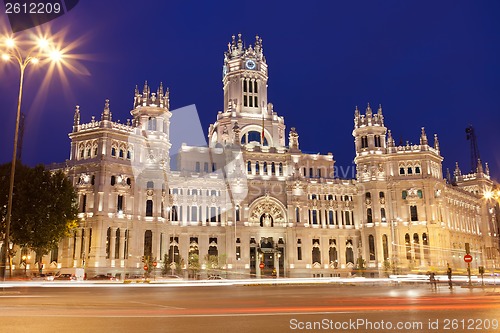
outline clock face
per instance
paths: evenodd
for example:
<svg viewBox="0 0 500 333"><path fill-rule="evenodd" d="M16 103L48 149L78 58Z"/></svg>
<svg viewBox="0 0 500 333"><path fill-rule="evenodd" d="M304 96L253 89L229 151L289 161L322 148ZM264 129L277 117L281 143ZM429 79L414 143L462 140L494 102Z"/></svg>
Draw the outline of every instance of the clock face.
<svg viewBox="0 0 500 333"><path fill-rule="evenodd" d="M255 61L254 61L250 59L248 60L247 60L245 64L246 68L251 70L255 69L256 65Z"/></svg>

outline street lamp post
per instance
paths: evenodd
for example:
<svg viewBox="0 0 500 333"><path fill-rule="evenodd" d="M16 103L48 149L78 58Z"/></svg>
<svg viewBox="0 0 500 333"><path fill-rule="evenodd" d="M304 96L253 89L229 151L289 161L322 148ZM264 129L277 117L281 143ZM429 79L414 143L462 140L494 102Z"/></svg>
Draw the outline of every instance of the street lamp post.
<svg viewBox="0 0 500 333"><path fill-rule="evenodd" d="M46 39L39 39L38 43L30 48L27 52L23 52L16 44L13 38L6 38L5 41L6 53L1 54L4 61L8 61L12 59L16 60L20 70L19 92L18 97L16 119L11 167L7 209L5 221L5 228L4 239L1 256L3 260L0 273L2 274L3 279L5 279L5 272L8 262L10 274L12 275L12 266L6 244L9 244L11 219L13 198L14 181L16 162L19 131L19 127L21 111L21 106L23 91L24 73L27 66L31 63L35 64L39 62L39 56L43 56L49 45ZM54 60L60 60L60 55L57 51L53 51L49 56Z"/></svg>

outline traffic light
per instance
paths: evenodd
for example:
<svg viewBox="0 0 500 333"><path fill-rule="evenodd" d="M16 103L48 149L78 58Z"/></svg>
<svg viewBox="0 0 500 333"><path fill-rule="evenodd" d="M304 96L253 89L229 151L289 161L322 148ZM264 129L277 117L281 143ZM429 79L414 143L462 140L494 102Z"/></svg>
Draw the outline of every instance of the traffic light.
<svg viewBox="0 0 500 333"><path fill-rule="evenodd" d="M141 262L143 262L144 264L145 260L145 256L141 256Z"/></svg>

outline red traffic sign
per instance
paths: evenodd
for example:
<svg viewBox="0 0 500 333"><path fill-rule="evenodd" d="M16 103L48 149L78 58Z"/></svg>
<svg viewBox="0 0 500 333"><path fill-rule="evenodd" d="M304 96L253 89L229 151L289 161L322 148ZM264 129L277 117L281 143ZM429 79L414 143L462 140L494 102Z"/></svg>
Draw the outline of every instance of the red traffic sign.
<svg viewBox="0 0 500 333"><path fill-rule="evenodd" d="M466 254L464 257L464 261L467 263L469 263L473 261L473 257L469 254Z"/></svg>
<svg viewBox="0 0 500 333"><path fill-rule="evenodd" d="M146 272L148 270L148 266L146 265L145 264L143 268Z"/></svg>
<svg viewBox="0 0 500 333"><path fill-rule="evenodd" d="M157 262L155 261L151 264L155 267L157 267Z"/></svg>
<svg viewBox="0 0 500 333"><path fill-rule="evenodd" d="M260 263L259 267L262 269L265 267L264 263Z"/></svg>

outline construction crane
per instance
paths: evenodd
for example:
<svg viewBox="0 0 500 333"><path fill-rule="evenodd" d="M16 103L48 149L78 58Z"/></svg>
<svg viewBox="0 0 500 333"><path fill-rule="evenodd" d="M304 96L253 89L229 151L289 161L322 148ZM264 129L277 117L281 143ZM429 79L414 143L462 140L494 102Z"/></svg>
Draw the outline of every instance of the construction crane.
<svg viewBox="0 0 500 333"><path fill-rule="evenodd" d="M478 162L480 159L480 155L477 142L477 138L474 129L470 124L465 130L466 134L466 138L470 141L471 157L471 172L473 173L477 172Z"/></svg>

